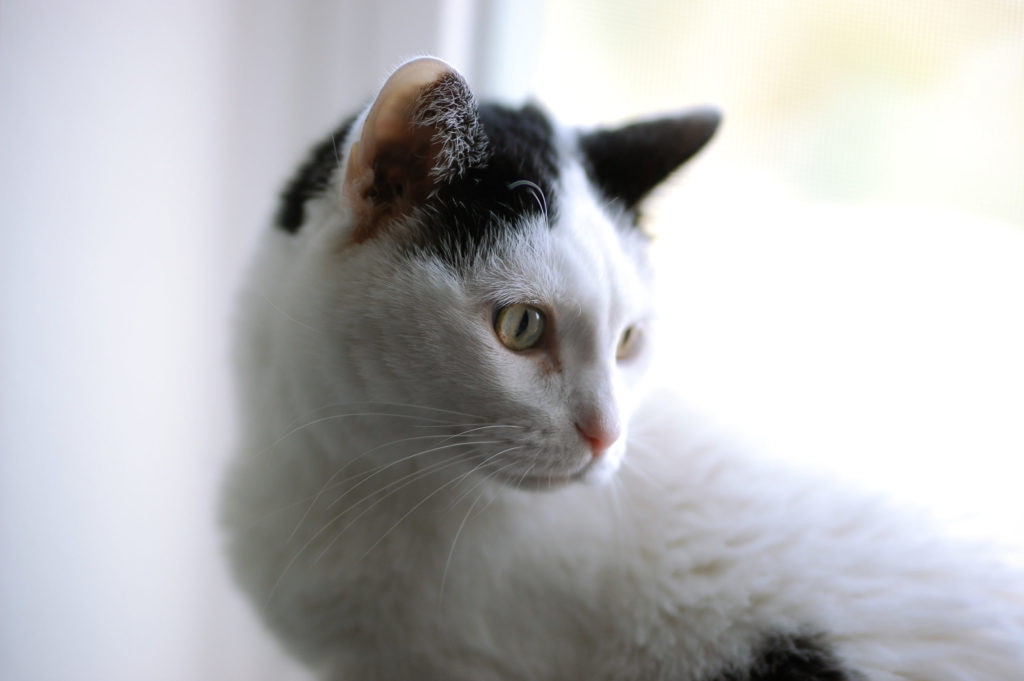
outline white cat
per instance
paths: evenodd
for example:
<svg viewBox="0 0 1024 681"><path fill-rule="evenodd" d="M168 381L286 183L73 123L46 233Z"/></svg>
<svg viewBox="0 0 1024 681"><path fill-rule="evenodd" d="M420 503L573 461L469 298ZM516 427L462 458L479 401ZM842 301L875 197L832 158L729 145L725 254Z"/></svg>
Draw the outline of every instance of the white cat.
<svg viewBox="0 0 1024 681"><path fill-rule="evenodd" d="M1024 679L1024 606L1021 580L871 503L795 475L763 467L702 436L654 381L648 361L653 334L652 281L644 259L649 240L635 223L644 196L711 139L719 116L706 110L587 133L561 129L536 109L477 105L463 79L440 60L418 59L399 67L370 106L316 148L284 194L276 229L267 234L246 297L238 350L245 435L230 477L224 508L234 571L273 631L324 679L783 681L968 681Z"/></svg>

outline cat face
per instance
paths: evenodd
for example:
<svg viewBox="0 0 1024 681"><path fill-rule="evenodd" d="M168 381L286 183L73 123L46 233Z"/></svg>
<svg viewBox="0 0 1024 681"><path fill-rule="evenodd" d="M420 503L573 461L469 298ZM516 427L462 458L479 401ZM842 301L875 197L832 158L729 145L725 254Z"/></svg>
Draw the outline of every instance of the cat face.
<svg viewBox="0 0 1024 681"><path fill-rule="evenodd" d="M488 247L488 253L457 270L429 252L397 257L401 237L384 237L339 268L362 270L360 300L346 296L344 307L359 306L331 336L344 338L344 353L355 350L366 393L381 401L421 405L462 413L468 429L479 428L486 443L470 454L478 464L493 456L480 470L519 486L548 486L575 479L607 479L620 465L631 409L639 391L648 352L644 338L651 322L650 283L642 260L646 237L615 222L602 210L580 167L568 168L558 182L563 196L557 221L549 225L543 217L531 216Z"/></svg>
<svg viewBox="0 0 1024 681"><path fill-rule="evenodd" d="M346 147L340 166L318 149L287 191L278 224L298 240L306 239L308 293L326 318L317 377L336 398L432 410L448 457L461 456L451 470L470 471L522 488L556 487L575 480L607 481L621 464L630 418L642 391L652 320L650 277L644 257L648 239L635 225L637 205L653 187L708 141L718 117L704 112L583 135L557 130L539 110L478 106L461 77L437 60L416 60L397 70L372 106L343 130Z"/></svg>
<svg viewBox="0 0 1024 681"><path fill-rule="evenodd" d="M480 335L487 338L479 354L482 365L488 367L490 384L498 388L492 396L501 406L501 417L519 427L500 433L510 440L509 467L499 476L520 485L544 486L575 479L607 480L621 464L632 409L640 394L649 350L644 338L652 323L650 279L644 258L647 239L620 214L609 215L581 167L569 164L563 167L555 189L560 197L558 216L550 226L534 219L534 226L511 244L499 261L505 266L483 266L470 284L489 309L495 310L493 323Z"/></svg>

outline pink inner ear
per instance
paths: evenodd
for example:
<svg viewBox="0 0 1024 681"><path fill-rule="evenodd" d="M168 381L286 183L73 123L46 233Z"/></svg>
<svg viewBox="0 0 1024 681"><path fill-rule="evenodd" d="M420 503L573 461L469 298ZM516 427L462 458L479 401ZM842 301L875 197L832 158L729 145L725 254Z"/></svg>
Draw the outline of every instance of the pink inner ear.
<svg viewBox="0 0 1024 681"><path fill-rule="evenodd" d="M365 119L359 139L351 148L344 181L345 191L354 208L357 222L351 238L357 243L367 240L388 220L408 210L417 198L426 194L424 184L429 182L429 172L437 152L432 143L434 132L431 128L414 125L418 102L425 89L446 75L454 72L446 63L433 58L421 58L407 63L394 72L382 88Z"/></svg>
<svg viewBox="0 0 1024 681"><path fill-rule="evenodd" d="M453 69L442 61L432 58L421 58L409 62L400 67L386 81L366 118L360 139L363 163L371 162L381 144L404 142L410 134L417 102L424 89L449 73L454 73Z"/></svg>

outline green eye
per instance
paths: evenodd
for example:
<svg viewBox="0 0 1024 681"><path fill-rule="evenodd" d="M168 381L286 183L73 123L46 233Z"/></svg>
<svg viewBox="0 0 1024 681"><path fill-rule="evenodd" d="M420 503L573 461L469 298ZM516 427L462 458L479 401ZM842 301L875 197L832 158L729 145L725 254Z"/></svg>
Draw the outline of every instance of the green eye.
<svg viewBox="0 0 1024 681"><path fill-rule="evenodd" d="M642 336L642 329L638 326L634 325L626 328L623 332L620 338L616 353L617 359L625 359L634 355L639 348Z"/></svg>
<svg viewBox="0 0 1024 681"><path fill-rule="evenodd" d="M545 326L545 318L543 312L537 307L521 303L516 303L502 308L498 311L495 321L495 330L500 341L508 348L517 351L526 350L536 345L540 340L543 334Z"/></svg>

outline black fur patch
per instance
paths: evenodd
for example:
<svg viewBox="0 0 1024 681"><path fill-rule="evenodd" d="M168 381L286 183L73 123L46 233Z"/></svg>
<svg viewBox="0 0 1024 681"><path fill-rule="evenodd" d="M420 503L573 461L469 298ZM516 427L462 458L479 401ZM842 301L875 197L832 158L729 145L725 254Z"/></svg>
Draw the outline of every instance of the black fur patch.
<svg viewBox="0 0 1024 681"><path fill-rule="evenodd" d="M544 114L532 105L517 109L495 105L479 105L479 118L487 139L487 151L484 160L466 169L449 183L441 182L416 211L414 217L420 224L419 237L402 246L408 253L429 254L458 267L488 249L503 232L520 224L522 217L541 216L550 226L557 217L558 205L555 189L558 176L558 157L553 138L553 128ZM304 220L304 207L307 200L322 193L332 179L344 150L340 148L354 121L354 117L316 146L283 192L276 219L277 226L291 233L298 232Z"/></svg>
<svg viewBox="0 0 1024 681"><path fill-rule="evenodd" d="M351 116L325 139L316 145L288 183L282 193L275 221L276 226L290 233L297 233L305 219L305 204L307 200L321 193L329 184L345 150L342 146L355 120L356 116Z"/></svg>
<svg viewBox="0 0 1024 681"><path fill-rule="evenodd" d="M469 168L453 183L440 185L417 214L421 236L409 246L411 251L428 253L458 267L486 251L508 230L521 226L523 217L541 217L550 227L556 219L559 207L555 190L558 177L558 157L553 138L553 128L544 114L532 106L515 109L485 103L479 107L479 118L488 139L487 153L483 162Z"/></svg>
<svg viewBox="0 0 1024 681"><path fill-rule="evenodd" d="M765 642L753 664L748 670L728 673L715 681L859 681L862 677L844 668L826 643L818 636L800 634L802 635L774 635Z"/></svg>

